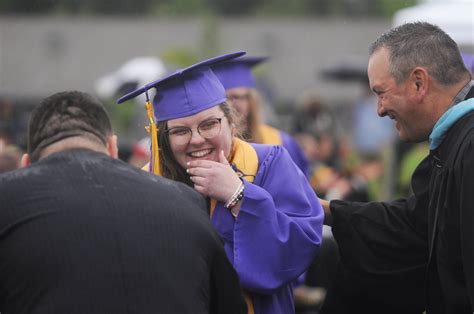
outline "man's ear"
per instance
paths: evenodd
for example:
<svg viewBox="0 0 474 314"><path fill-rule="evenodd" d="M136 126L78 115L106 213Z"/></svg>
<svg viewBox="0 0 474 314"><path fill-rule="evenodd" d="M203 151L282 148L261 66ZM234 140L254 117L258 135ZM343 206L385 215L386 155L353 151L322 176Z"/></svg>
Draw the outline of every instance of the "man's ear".
<svg viewBox="0 0 474 314"><path fill-rule="evenodd" d="M116 135L112 135L107 138L107 149L109 154L112 158L117 159L118 157L118 152L117 137Z"/></svg>
<svg viewBox="0 0 474 314"><path fill-rule="evenodd" d="M29 155L25 153L25 154L22 155L20 162L20 168L24 168L30 165L31 163L31 161Z"/></svg>
<svg viewBox="0 0 474 314"><path fill-rule="evenodd" d="M428 78L429 76L425 68L420 67L416 67L412 72L411 76L412 76L413 85L416 90L417 97L421 99L427 94L429 85L429 80Z"/></svg>

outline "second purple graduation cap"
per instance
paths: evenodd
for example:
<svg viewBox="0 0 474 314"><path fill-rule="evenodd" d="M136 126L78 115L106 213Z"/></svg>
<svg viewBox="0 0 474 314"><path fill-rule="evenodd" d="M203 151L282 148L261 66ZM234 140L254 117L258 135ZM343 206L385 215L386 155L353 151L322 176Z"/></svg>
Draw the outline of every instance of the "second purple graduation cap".
<svg viewBox="0 0 474 314"><path fill-rule="evenodd" d="M463 61L470 73L474 75L474 54L463 53L463 51L461 54Z"/></svg>
<svg viewBox="0 0 474 314"><path fill-rule="evenodd" d="M254 76L252 72L253 67L268 59L268 57L242 57L240 58L234 59L228 62L216 64L211 67L215 74L221 82L226 90L239 87L254 88L256 87L256 81Z"/></svg>

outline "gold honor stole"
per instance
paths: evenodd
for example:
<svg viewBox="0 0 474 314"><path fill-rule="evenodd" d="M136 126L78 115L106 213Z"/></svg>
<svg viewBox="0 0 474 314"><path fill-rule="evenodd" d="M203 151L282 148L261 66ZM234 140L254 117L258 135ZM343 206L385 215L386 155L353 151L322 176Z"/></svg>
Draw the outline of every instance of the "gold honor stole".
<svg viewBox="0 0 474 314"><path fill-rule="evenodd" d="M281 136L279 130L272 127L268 125L262 124L258 127L258 132L260 133L263 142L260 144L277 145L281 145L283 144Z"/></svg>
<svg viewBox="0 0 474 314"><path fill-rule="evenodd" d="M258 157L256 152L254 148L248 143L237 138L233 138L233 143L232 152L228 162L234 167L234 170L238 170L238 174L240 178L244 179L248 182L252 183L253 182L258 170ZM247 304L248 310L248 314L254 314L254 309L252 300L249 294L244 290L244 298ZM212 217L218 201L212 198L210 200L210 216ZM148 162L141 170L149 171L150 164ZM156 174L161 176L161 173L158 168L158 172ZM271 128L277 132L278 130Z"/></svg>

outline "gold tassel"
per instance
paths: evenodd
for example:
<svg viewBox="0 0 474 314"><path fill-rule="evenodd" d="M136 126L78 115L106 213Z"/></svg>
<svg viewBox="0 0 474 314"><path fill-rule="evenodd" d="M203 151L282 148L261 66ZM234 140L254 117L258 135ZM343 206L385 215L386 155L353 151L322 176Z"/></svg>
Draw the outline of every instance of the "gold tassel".
<svg viewBox="0 0 474 314"><path fill-rule="evenodd" d="M149 123L147 130L150 134L151 138L151 161L150 159L151 167L151 172L157 175L160 173L159 168L159 159L158 136L158 131L157 126L154 119L153 107L151 102L148 98L146 101L146 107Z"/></svg>

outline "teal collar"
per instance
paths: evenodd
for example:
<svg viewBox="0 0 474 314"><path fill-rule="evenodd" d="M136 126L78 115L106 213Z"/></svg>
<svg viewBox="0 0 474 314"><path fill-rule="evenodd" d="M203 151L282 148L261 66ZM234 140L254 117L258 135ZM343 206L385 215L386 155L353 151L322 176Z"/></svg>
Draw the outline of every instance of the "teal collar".
<svg viewBox="0 0 474 314"><path fill-rule="evenodd" d="M430 143L430 150L436 149L441 143L449 129L460 119L465 115L474 110L474 98L470 98L470 99L460 102L456 105L452 107L442 115L435 125L429 137Z"/></svg>

